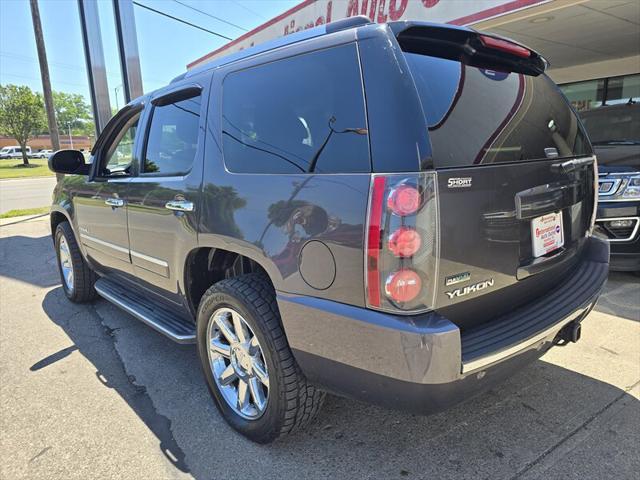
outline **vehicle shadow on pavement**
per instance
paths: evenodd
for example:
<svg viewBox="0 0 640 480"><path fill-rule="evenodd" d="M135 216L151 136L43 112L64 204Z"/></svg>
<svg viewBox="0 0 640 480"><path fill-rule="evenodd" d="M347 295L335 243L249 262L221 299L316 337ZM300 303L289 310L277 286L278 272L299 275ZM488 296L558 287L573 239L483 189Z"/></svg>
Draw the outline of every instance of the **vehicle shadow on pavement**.
<svg viewBox="0 0 640 480"><path fill-rule="evenodd" d="M51 287L60 283L57 269L56 256L52 241L50 236L33 237L18 235L0 238L0 276L13 279L40 287ZM34 256L38 256L40 260L36 262L32 261Z"/></svg>
<svg viewBox="0 0 640 480"><path fill-rule="evenodd" d="M127 403L159 440L161 450L170 463L183 472L188 471L184 459L184 454L176 442L171 432L170 421L165 417L157 413L146 391L146 387L137 384L135 378L128 375L114 346L113 331L101 323L95 312L95 306L90 304L78 305L68 301L61 287L47 292L42 304L43 310L54 323L63 329L74 345L55 352L32 365L30 370L35 372L61 360L77 350L95 367L96 380L107 388L114 389Z"/></svg>
<svg viewBox="0 0 640 480"><path fill-rule="evenodd" d="M572 471L576 478L606 478L619 471L621 478L630 472L629 461L638 467L638 434L624 429L636 429L640 410L640 402L620 388L540 360L496 388L442 413L430 416L418 416L385 409L348 399L329 396L318 418L304 431L268 446L253 444L231 430L216 411L203 380L194 347L175 344L105 301L98 300L94 305L72 305L66 299L60 287L47 292L42 305L49 318L63 329L83 356L95 366L97 378L105 387L115 389L158 439L163 454L178 469L198 479L225 478L428 478L511 478L536 473L540 462L578 437L589 443L589 449L603 455L637 455L620 464L585 462L580 456L584 449L563 460L562 472ZM630 416L619 424L599 426L596 421L602 413L622 402ZM51 352L54 358L65 353ZM48 364L45 358L35 365Z"/></svg>

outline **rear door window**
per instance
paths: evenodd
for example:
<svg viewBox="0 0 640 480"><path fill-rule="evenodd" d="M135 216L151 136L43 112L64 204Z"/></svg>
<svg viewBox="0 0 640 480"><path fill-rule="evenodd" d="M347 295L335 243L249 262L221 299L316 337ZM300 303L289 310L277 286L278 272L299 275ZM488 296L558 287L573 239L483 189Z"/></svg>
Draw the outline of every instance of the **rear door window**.
<svg viewBox="0 0 640 480"><path fill-rule="evenodd" d="M368 134L360 69L355 45L351 44L305 54L231 73L223 81L222 136L225 164L230 171L244 173L300 173L304 172L333 173L370 172Z"/></svg>
<svg viewBox="0 0 640 480"><path fill-rule="evenodd" d="M168 176L184 174L190 170L195 157L198 141L201 103L199 94L194 96L163 102L153 107L147 139L141 173Z"/></svg>
<svg viewBox="0 0 640 480"><path fill-rule="evenodd" d="M591 148L578 118L556 85L545 75L535 76L497 71L469 66L457 61L413 53L405 53L423 108L433 150L435 167L450 167L535 160L548 158L581 156L591 154Z"/></svg>

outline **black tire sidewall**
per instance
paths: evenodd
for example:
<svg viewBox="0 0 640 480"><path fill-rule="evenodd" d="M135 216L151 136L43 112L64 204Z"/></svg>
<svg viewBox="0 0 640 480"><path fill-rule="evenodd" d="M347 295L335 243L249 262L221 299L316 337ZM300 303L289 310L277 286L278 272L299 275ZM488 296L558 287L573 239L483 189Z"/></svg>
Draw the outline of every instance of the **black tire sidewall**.
<svg viewBox="0 0 640 480"><path fill-rule="evenodd" d="M251 304L247 304L235 296L231 289L222 289L204 295L198 312L197 325L197 336L198 352L201 364L209 390L224 418L232 427L255 442L262 443L268 443L277 437L282 424L285 410L285 401L283 389L284 382L282 374L282 367L277 363L276 347L273 340L259 320L260 315ZM209 363L207 348L207 330L209 320L215 311L224 307L233 309L241 315L250 326L260 343L269 375L269 391L267 407L262 416L255 420L248 420L241 417L233 411L221 394L215 382Z"/></svg>
<svg viewBox="0 0 640 480"><path fill-rule="evenodd" d="M96 293L94 289L95 275L84 259L76 240L74 232L71 226L68 222L62 222L56 226L54 237L54 244L56 252L56 259L64 293L69 300L75 303L84 303L92 300L96 297ZM61 236L65 238L69 250L71 263L74 277L74 285L72 290L68 289L64 280L60 260L60 240Z"/></svg>
<svg viewBox="0 0 640 480"><path fill-rule="evenodd" d="M59 224L56 229L55 236L55 245L57 264L63 290L65 294L70 300L75 301L77 293L76 282L78 275L78 267L76 264L72 250L75 246L75 242L72 244L64 228L63 224ZM69 290L66 284L63 273L60 256L60 237L64 237L70 252L70 258L72 266L74 278L74 290Z"/></svg>

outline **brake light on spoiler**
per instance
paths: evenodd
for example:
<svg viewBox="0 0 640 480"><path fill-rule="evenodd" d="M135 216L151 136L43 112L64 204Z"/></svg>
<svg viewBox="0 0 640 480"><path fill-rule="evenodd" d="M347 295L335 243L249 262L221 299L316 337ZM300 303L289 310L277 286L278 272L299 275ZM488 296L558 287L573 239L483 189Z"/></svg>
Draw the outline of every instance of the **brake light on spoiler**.
<svg viewBox="0 0 640 480"><path fill-rule="evenodd" d="M366 291L367 307L397 313L416 313L430 309L434 301L439 239L438 210L435 172L424 172L412 174L373 174L371 182L367 225L365 269Z"/></svg>
<svg viewBox="0 0 640 480"><path fill-rule="evenodd" d="M503 38L478 32L470 28L450 26L408 21L409 22L393 22L388 25L395 35L401 48L405 52L438 57L458 61L470 66L499 71L519 73L535 76L542 74L549 65L546 59L536 52L507 38Z"/></svg>
<svg viewBox="0 0 640 480"><path fill-rule="evenodd" d="M479 38L482 44L487 48L501 51L502 52L507 53L524 58L528 58L532 56L532 51L523 46L503 39L485 35L479 35Z"/></svg>

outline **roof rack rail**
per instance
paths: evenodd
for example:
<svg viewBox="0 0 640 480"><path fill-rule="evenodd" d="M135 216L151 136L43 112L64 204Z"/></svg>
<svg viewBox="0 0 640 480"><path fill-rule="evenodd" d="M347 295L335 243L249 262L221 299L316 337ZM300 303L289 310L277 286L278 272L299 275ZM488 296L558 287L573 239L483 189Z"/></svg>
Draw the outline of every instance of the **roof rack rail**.
<svg viewBox="0 0 640 480"><path fill-rule="evenodd" d="M361 26L373 23L367 16L363 15L357 15L359 16L350 17L342 19L326 24L325 30L326 34Z"/></svg>
<svg viewBox="0 0 640 480"><path fill-rule="evenodd" d="M333 33L374 23L368 17L361 15L343 19L313 28L299 31L261 43L243 50L220 57L208 63L203 64L187 71L173 79L171 83L179 81L212 68L226 64L295 43Z"/></svg>

